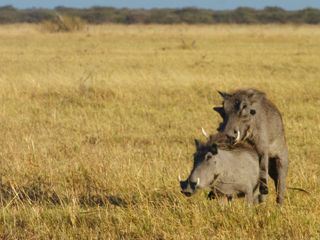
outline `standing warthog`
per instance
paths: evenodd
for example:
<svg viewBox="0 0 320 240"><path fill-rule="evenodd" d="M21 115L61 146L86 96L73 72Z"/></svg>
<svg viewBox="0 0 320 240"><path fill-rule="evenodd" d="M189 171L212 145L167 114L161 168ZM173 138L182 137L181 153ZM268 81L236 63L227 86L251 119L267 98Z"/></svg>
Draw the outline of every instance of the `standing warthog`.
<svg viewBox="0 0 320 240"><path fill-rule="evenodd" d="M196 150L194 157L194 163L193 168L187 180L181 182L180 175L179 177L180 185L182 190L181 192L187 196L194 194L197 189L210 188L215 192L229 197L234 194L245 194L246 198L249 203L253 203L255 198L257 199L259 179L259 160L258 155L254 149L249 145L242 144L219 146L215 143L216 136L211 136L206 144L204 144L197 140L195 140Z"/></svg>
<svg viewBox="0 0 320 240"><path fill-rule="evenodd" d="M266 194L268 194L267 180L269 174L274 181L277 193L277 202L281 204L284 200L285 184L288 167L288 152L282 118L280 113L276 106L269 100L268 100L263 92L253 89L237 90L233 94L219 92L223 99L223 107L215 107L214 109L222 116L223 120L219 127L218 131L225 133L232 142L246 141L252 145L258 153L260 161L260 190L261 196L260 201L264 201Z"/></svg>

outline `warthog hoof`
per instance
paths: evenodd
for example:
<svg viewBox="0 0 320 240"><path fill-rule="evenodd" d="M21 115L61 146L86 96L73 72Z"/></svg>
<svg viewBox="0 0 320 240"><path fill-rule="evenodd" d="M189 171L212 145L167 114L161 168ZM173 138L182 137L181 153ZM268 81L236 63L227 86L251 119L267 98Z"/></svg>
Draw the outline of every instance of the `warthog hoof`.
<svg viewBox="0 0 320 240"><path fill-rule="evenodd" d="M260 179L260 186L259 188L260 194L268 194L268 188L266 179Z"/></svg>
<svg viewBox="0 0 320 240"><path fill-rule="evenodd" d="M284 200L283 197L277 197L276 202L280 205L282 205Z"/></svg>
<svg viewBox="0 0 320 240"><path fill-rule="evenodd" d="M216 197L214 192L212 191L210 191L207 197L209 201L210 200L216 199L214 198Z"/></svg>

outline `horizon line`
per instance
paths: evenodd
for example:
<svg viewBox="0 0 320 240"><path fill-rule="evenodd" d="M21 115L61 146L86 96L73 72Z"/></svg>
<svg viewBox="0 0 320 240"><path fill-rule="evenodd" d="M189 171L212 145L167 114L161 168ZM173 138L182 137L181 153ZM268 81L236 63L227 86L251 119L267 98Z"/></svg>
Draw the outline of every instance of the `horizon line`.
<svg viewBox="0 0 320 240"><path fill-rule="evenodd" d="M188 9L208 10L215 11L233 11L241 8L245 8L255 10L263 10L267 8L277 8L286 11L297 11L309 9L313 9L320 10L320 7L317 7L307 6L303 8L291 9L287 9L280 6L272 5L266 6L259 8L247 6L239 6L232 8L210 8L193 6L171 7L121 7L111 6L95 5L83 7L69 6L62 5L58 5L54 7L41 7L43 6L21 7L15 6L11 4L3 4L5 5L0 5L0 8L11 7L18 10L22 10L43 9L54 10L58 8L80 9L105 8L121 9L138 10L144 10L165 9L175 10Z"/></svg>

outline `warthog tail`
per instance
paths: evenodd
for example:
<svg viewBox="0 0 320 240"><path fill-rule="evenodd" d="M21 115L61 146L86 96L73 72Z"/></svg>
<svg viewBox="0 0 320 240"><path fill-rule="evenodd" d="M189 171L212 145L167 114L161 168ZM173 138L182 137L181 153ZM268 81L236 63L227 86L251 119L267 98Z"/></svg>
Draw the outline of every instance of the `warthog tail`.
<svg viewBox="0 0 320 240"><path fill-rule="evenodd" d="M287 189L292 190L303 192L307 194L312 194L310 192L302 188L291 187L287 187Z"/></svg>

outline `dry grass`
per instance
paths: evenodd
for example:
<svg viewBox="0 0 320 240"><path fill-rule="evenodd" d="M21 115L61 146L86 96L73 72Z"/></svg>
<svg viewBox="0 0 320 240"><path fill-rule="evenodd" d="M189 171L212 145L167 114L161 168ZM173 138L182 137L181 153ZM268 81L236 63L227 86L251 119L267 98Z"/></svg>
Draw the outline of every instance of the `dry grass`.
<svg viewBox="0 0 320 240"><path fill-rule="evenodd" d="M1 198L0 237L6 239L238 239L320 239L319 181L320 97L320 28L316 26L128 26L111 25L91 27L82 32L45 34L40 32L37 26L26 25L0 26L0 85L0 123ZM231 90L242 87L255 87L267 92L268 96L276 103L283 113L290 153L290 165L288 185L307 189L312 195L289 190L284 207L276 207L273 187L267 203L249 209L242 200L235 201L230 205L222 205L217 201L206 201L206 191L188 199L180 194L177 176L179 172L186 176L192 165L193 138L201 138L201 126L213 133L221 120L211 109L221 101L216 93L216 89Z"/></svg>

